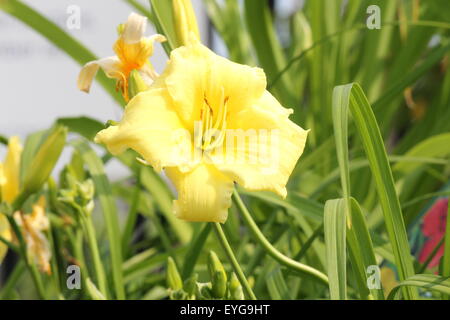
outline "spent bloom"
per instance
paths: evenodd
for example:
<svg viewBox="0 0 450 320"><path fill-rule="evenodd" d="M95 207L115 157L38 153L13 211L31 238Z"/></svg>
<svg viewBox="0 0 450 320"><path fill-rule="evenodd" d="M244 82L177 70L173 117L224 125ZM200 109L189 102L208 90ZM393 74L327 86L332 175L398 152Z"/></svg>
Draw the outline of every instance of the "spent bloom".
<svg viewBox="0 0 450 320"><path fill-rule="evenodd" d="M50 246L44 232L49 229L49 220L45 213L45 198L42 196L37 203L32 206L32 213L28 214L23 214L22 212L18 211L14 213L14 218L19 226L21 227L22 234L26 243L28 258L36 264L43 273L51 274L51 269L50 265L51 253Z"/></svg>
<svg viewBox="0 0 450 320"><path fill-rule="evenodd" d="M201 44L196 37L191 37L191 41L172 51L166 68L162 75L156 79L149 89L136 95L129 103L119 124L111 126L97 134L96 142L105 144L111 153L118 154L129 148L134 149L157 171L164 170L178 191L178 199L174 203L174 212L178 218L190 221L204 221L225 222L235 182L249 190L268 190L285 197L287 193L285 186L292 171L304 148L307 132L288 119L293 110L285 109L266 89L266 76L262 69L237 64L217 55ZM277 160L271 171L265 169L272 158L275 154ZM274 139L269 139L259 132L272 132ZM259 159L254 159L255 150Z"/></svg>
<svg viewBox="0 0 450 320"><path fill-rule="evenodd" d="M19 172L20 160L22 149L19 138L17 137L10 137L8 144L8 149L5 160L2 164L0 161L0 202L3 201L10 204L15 200L19 193ZM0 236L9 241L12 239L12 235L8 221L4 214L0 212ZM2 242L0 242L0 263L1 263L7 251L7 246Z"/></svg>
<svg viewBox="0 0 450 320"><path fill-rule="evenodd" d="M102 68L107 76L117 80L117 88L122 94L125 100L128 101L128 78L132 70L137 70L140 74L147 84L151 84L158 75L151 64L148 59L153 55L155 41L160 42L166 41L165 37L158 34L148 37L144 36L148 19L135 13L130 14L126 23L119 26L118 30L119 36L118 40L114 44L113 49L116 55L89 62L82 69L78 78L78 88L88 93L92 82L99 68Z"/></svg>

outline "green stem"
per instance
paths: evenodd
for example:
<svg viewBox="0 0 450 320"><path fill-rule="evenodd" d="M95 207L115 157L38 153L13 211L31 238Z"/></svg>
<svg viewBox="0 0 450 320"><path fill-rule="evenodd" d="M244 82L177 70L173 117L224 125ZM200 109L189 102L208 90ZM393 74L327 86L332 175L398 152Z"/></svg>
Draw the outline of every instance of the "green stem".
<svg viewBox="0 0 450 320"><path fill-rule="evenodd" d="M213 223L214 229L221 244L238 278L240 282L248 297L253 300L257 299L250 286L240 266L224 233L220 224L221 223Z"/></svg>
<svg viewBox="0 0 450 320"><path fill-rule="evenodd" d="M25 270L25 264L23 261L19 261L16 265L12 273L9 275L8 280L0 292L0 299L6 299L10 296L11 292L15 286Z"/></svg>
<svg viewBox="0 0 450 320"><path fill-rule="evenodd" d="M236 190L234 190L233 195L236 204L241 212L245 222L255 237L262 247L266 250L268 254L278 262L288 268L301 273L311 276L315 278L324 284L328 286L328 277L320 271L315 269L311 267L298 262L286 256L280 252L274 247L270 243L265 237L262 233L253 219L250 214Z"/></svg>
<svg viewBox="0 0 450 320"><path fill-rule="evenodd" d="M41 279L39 274L34 264L30 263L28 259L27 246L20 229L12 215L8 215L7 217L10 224L19 242L19 249L21 257L23 258L27 268L31 275L40 299L45 299L45 293ZM13 206L14 210L16 210L12 212L16 212L21 206L26 199L24 199L23 202L20 202Z"/></svg>
<svg viewBox="0 0 450 320"><path fill-rule="evenodd" d="M85 228L88 244L91 254L93 260L94 268L98 284L99 289L104 296L107 297L106 279L98 248L96 240L95 231L91 218L85 215L82 220L83 220Z"/></svg>

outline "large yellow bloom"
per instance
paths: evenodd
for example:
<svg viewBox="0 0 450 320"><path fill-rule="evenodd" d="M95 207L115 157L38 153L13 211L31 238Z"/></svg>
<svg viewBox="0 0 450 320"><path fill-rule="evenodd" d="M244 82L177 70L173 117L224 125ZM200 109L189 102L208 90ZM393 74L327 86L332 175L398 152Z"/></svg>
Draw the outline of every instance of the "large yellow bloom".
<svg viewBox="0 0 450 320"><path fill-rule="evenodd" d="M22 149L19 138L17 137L13 137L9 139L8 147L8 151L3 165L0 161L0 200L11 204L19 194L19 172L20 160ZM11 240L12 236L7 218L0 211L0 235L5 239L9 241ZM0 263L1 263L7 251L7 246L2 242L0 242Z"/></svg>
<svg viewBox="0 0 450 320"><path fill-rule="evenodd" d="M144 35L148 19L132 12L124 25L119 26L119 38L115 43L113 48L116 55L89 62L82 69L78 78L78 88L88 93L92 82L99 68L102 68L106 75L117 80L117 88L120 90L126 101L128 101L128 79L129 75L132 70L138 70L141 76L147 84L151 84L157 75L152 65L148 60L153 54L155 41L162 42L166 41L164 36L157 34L147 38Z"/></svg>
<svg viewBox="0 0 450 320"><path fill-rule="evenodd" d="M292 171L304 148L307 132L288 119L293 110L285 109L266 89L266 78L263 70L234 63L215 54L196 40L192 40L187 44L172 51L166 70L153 84L150 89L135 96L127 106L121 122L98 133L95 141L106 144L111 153L118 154L128 148L134 149L157 171L163 169L178 191L178 199L174 204L174 211L177 217L190 221L204 221L225 222L235 181L248 190L270 190L285 198L287 192L285 186Z"/></svg>

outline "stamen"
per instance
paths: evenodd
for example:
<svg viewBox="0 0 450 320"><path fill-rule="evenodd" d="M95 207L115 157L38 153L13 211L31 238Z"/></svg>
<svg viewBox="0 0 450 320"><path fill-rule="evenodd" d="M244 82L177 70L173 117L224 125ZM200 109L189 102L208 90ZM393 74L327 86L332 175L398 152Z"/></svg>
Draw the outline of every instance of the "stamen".
<svg viewBox="0 0 450 320"><path fill-rule="evenodd" d="M224 90L222 89L220 100L222 102L219 106L218 111L215 115L213 107L212 109L206 97L204 97L204 102L202 108L200 112L201 128L200 137L196 137L194 142L195 146L204 150L207 151L211 150L220 146L223 142L225 135L226 126L227 108L228 97L224 98ZM218 136L215 134L219 132Z"/></svg>

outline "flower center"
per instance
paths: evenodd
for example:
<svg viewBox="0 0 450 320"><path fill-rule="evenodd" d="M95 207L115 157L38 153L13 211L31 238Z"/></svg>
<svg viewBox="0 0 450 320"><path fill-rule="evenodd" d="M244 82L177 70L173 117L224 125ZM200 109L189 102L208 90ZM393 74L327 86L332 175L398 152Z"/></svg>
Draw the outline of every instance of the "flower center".
<svg viewBox="0 0 450 320"><path fill-rule="evenodd" d="M205 151L210 151L221 146L224 140L226 131L226 126L227 108L228 96L220 100L219 109L214 110L205 96L203 101L203 105L200 113L199 134L196 134L195 147L200 148Z"/></svg>

